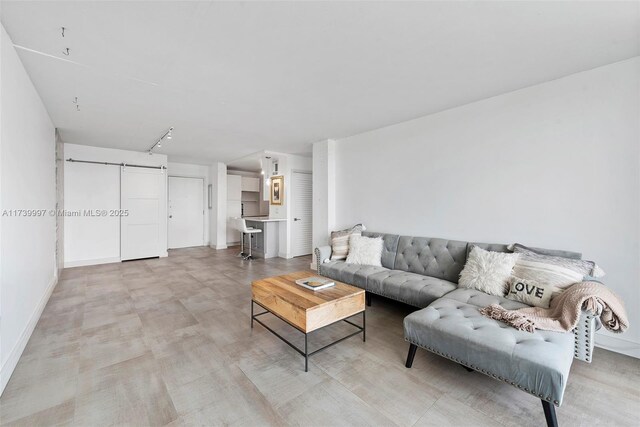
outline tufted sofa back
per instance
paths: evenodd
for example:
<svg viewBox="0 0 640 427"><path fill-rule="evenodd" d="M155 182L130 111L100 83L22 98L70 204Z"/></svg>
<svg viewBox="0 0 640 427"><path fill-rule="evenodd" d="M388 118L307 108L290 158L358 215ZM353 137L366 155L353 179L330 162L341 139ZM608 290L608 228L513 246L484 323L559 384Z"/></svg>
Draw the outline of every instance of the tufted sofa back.
<svg viewBox="0 0 640 427"><path fill-rule="evenodd" d="M541 254L552 256L555 256L572 259L581 259L582 255L581 253L577 252L562 250L557 250L531 247L531 249ZM478 246L483 249L490 251L499 252L512 252L508 249L508 245L501 244L487 243L483 243L469 242L467 249L467 258L473 246Z"/></svg>
<svg viewBox="0 0 640 427"><path fill-rule="evenodd" d="M381 262L383 267L391 269L394 269L396 254L398 245L399 235L373 232L366 231L361 234L366 237L382 237L384 242L382 255Z"/></svg>
<svg viewBox="0 0 640 427"><path fill-rule="evenodd" d="M458 277L464 266L466 261L467 242L450 240L435 238L404 236L400 236L395 260L394 269L406 271L446 280L451 282L458 283Z"/></svg>
<svg viewBox="0 0 640 427"><path fill-rule="evenodd" d="M468 242L426 237L402 236L390 234L366 231L361 234L367 237L382 237L384 242L381 264L386 268L405 271L433 277L449 281L458 284L459 275L464 267L468 254L474 244L486 250L501 252L510 252L507 245L501 244ZM581 254L577 252L536 248L531 248L538 252L548 255L577 259L581 259Z"/></svg>

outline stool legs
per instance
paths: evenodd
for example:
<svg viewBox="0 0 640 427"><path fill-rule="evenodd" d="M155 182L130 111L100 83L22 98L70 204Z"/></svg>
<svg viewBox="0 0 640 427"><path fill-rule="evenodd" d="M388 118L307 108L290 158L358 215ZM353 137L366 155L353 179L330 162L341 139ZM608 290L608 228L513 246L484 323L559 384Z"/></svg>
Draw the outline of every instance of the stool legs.
<svg viewBox="0 0 640 427"><path fill-rule="evenodd" d="M241 252L237 255L244 258L245 257L244 250L244 240L245 236L244 233L241 232Z"/></svg>
<svg viewBox="0 0 640 427"><path fill-rule="evenodd" d="M253 259L252 254L252 245L253 233L249 233L250 238L249 241L249 253L247 257L244 259L251 260Z"/></svg>

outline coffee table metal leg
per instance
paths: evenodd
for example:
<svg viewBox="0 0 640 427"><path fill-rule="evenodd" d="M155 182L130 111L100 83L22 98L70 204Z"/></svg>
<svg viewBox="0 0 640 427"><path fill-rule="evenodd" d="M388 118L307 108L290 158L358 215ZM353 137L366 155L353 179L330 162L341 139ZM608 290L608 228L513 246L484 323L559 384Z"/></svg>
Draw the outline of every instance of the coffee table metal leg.
<svg viewBox="0 0 640 427"><path fill-rule="evenodd" d="M305 333L305 372L308 372L308 359L309 355L308 350L308 335L309 334Z"/></svg>
<svg viewBox="0 0 640 427"><path fill-rule="evenodd" d="M304 349L299 348L293 344L266 324L261 321L258 317L269 313L274 314L261 304L253 299L251 302L251 328L253 328L254 321L262 325L266 329L292 348L301 355L305 357L305 372L308 372L308 363L309 357L323 350L358 334L363 333L363 341L366 341L366 317L364 309L362 312L362 325L359 325L347 319L343 319L341 320L357 328L358 330L350 334L328 344L309 353L308 342L308 333L303 332L305 341ZM254 311L254 304L255 304L265 309L266 311L256 314ZM325 325L324 327L337 323L335 322L329 325ZM285 320L289 325L294 326ZM352 316L357 316L357 313Z"/></svg>
<svg viewBox="0 0 640 427"><path fill-rule="evenodd" d="M363 326L362 325L363 342L366 342L366 324L365 311L367 310L363 310L362 312L362 316Z"/></svg>

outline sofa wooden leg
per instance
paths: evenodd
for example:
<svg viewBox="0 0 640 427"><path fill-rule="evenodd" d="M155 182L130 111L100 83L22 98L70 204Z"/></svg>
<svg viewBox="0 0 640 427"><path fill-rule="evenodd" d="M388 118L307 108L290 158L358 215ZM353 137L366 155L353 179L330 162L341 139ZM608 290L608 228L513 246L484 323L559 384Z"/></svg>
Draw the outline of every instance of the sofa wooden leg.
<svg viewBox="0 0 640 427"><path fill-rule="evenodd" d="M558 422L556 417L555 408L552 403L545 400L541 400L546 420L547 427L558 427Z"/></svg>
<svg viewBox="0 0 640 427"><path fill-rule="evenodd" d="M406 362L406 368L411 368L413 363L414 358L417 350L417 346L413 344L410 344Z"/></svg>
<svg viewBox="0 0 640 427"><path fill-rule="evenodd" d="M367 306L371 306L372 300L372 294L369 292L365 292L365 301Z"/></svg>

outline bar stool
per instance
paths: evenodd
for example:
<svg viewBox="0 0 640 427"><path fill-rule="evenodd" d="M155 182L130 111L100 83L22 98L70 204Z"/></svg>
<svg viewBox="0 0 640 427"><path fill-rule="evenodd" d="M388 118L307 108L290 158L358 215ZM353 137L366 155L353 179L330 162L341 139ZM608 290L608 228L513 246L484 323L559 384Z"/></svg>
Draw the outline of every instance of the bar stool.
<svg viewBox="0 0 640 427"><path fill-rule="evenodd" d="M246 260L250 260L254 259L252 255L252 240L255 234L263 232L259 228L247 227L246 220L242 218L234 218L234 223L236 230L240 231L241 235L241 251L239 255L243 257ZM249 234L250 237L249 242L249 253L247 254L244 253L244 246L245 234Z"/></svg>

